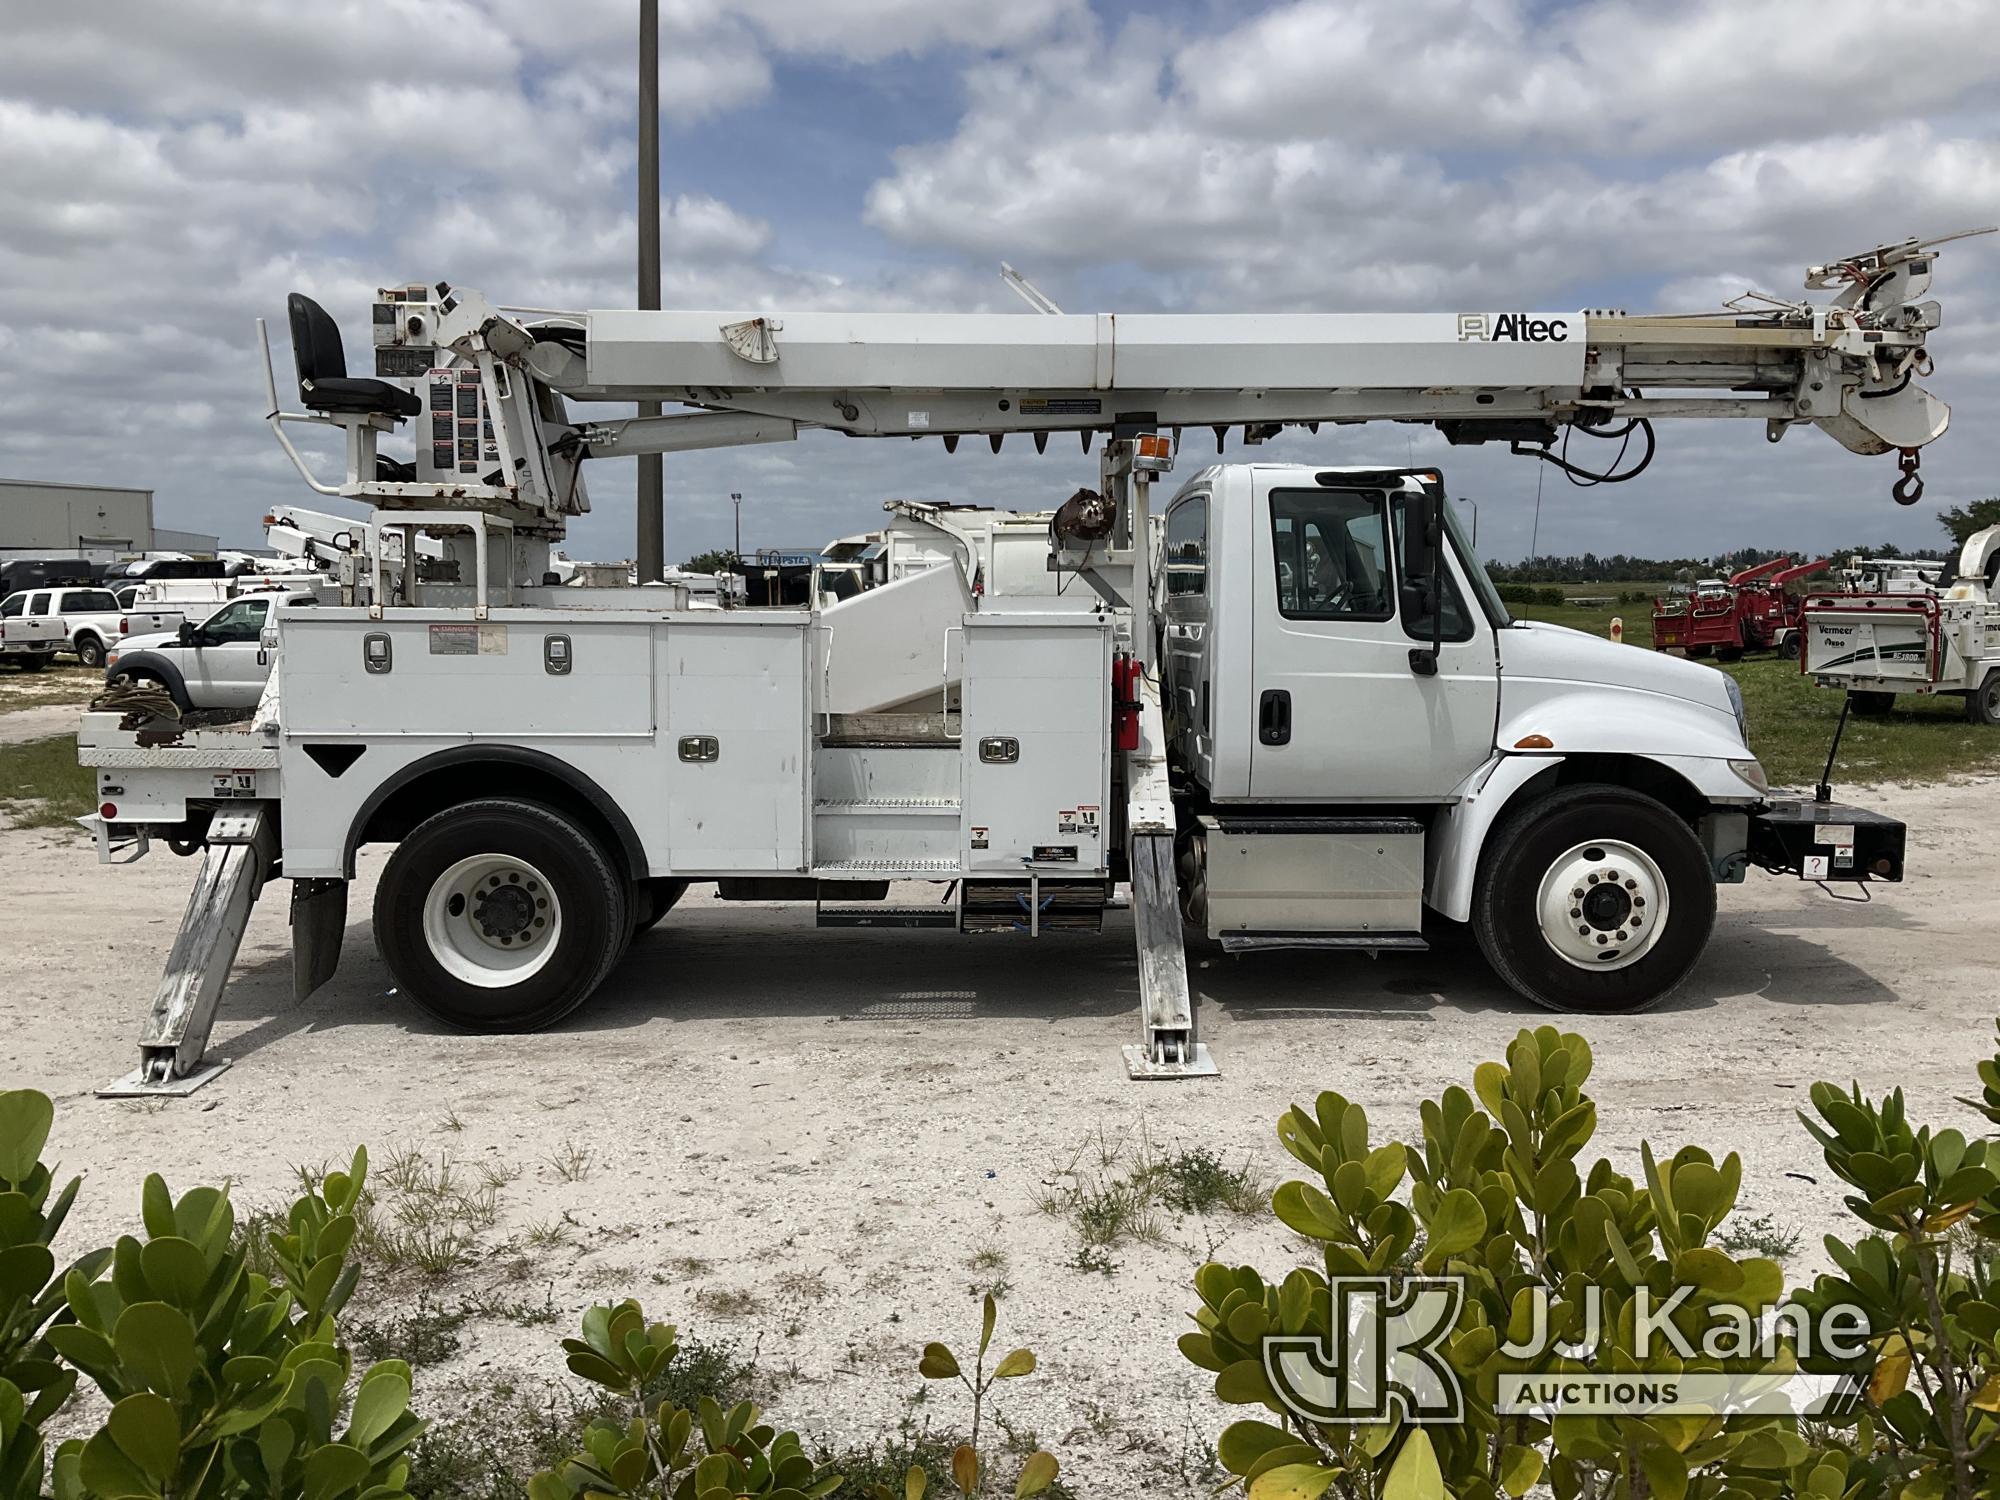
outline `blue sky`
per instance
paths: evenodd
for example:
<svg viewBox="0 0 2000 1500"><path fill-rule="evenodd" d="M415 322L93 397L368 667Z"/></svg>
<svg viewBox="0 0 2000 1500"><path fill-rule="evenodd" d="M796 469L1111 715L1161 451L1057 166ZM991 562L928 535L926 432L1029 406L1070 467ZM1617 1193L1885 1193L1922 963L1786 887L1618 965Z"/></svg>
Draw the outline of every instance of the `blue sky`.
<svg viewBox="0 0 2000 1500"><path fill-rule="evenodd" d="M942 0L663 0L667 303L740 310L814 306L1013 310L996 265L1009 259L1070 309L1347 310L1492 306L1706 308L1749 285L1791 294L1804 265L1890 238L2000 221L2000 46L1989 0L1936 0L1916 26L1883 26L1879 6L1842 0L1515 3L1511 0L1293 0L1270 6ZM450 278L508 302L605 306L631 301L635 13L626 0L351 0L307 7L239 0L122 0L80 8L0 1L0 410L0 475L151 485L162 521L253 543L268 505L312 501L263 431L251 319L280 319L286 290L318 295L359 342L374 285ZM1666 553L1934 539L1934 503L1906 512L1888 501L1889 462L1855 459L1810 431L1772 451L1749 423L1670 427L1652 471L1615 491L1543 486L1543 549ZM1003 452L816 436L791 446L670 459L669 554L681 557L728 540L731 489L745 492L746 542L799 546L867 527L892 495L1039 507L1092 475L1071 447ZM1949 251L1936 290L1946 309L1931 388L1958 407L1957 428L1927 456L1933 503L2000 491L1988 410L2000 387L2000 240ZM1482 550L1509 558L1527 549L1538 466L1397 427L1285 438L1263 457L1440 461L1454 489L1480 500ZM593 472L594 514L572 530L573 556L629 555L632 464Z"/></svg>

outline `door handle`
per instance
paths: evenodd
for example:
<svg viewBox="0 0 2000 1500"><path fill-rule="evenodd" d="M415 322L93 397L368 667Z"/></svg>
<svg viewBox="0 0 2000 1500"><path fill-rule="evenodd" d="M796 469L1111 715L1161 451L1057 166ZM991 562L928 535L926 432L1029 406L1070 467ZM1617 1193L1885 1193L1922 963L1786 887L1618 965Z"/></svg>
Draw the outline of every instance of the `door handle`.
<svg viewBox="0 0 2000 1500"><path fill-rule="evenodd" d="M1291 696L1288 690L1264 690L1260 697L1259 710L1259 741L1268 746L1281 746L1289 743L1292 729Z"/></svg>

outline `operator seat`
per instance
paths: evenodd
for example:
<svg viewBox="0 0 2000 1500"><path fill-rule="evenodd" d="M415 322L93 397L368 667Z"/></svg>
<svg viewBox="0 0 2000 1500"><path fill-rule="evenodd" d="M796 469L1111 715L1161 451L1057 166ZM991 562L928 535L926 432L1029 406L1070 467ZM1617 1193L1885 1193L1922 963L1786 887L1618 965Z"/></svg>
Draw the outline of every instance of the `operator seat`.
<svg viewBox="0 0 2000 1500"><path fill-rule="evenodd" d="M288 296L288 312L301 401L313 411L336 414L382 415L397 419L418 415L423 406L418 396L380 379L348 377L338 324L315 300L295 292Z"/></svg>

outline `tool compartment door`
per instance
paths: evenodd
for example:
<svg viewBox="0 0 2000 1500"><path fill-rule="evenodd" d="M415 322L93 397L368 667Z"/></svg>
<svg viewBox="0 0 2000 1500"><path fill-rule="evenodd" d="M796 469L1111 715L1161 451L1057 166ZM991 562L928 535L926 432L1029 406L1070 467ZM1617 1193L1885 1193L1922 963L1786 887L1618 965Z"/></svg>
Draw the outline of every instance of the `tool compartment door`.
<svg viewBox="0 0 2000 1500"><path fill-rule="evenodd" d="M1111 633L1109 623L1088 615L994 614L966 617L961 721L965 828L964 868L968 874L1094 875L1105 870L1109 823Z"/></svg>
<svg viewBox="0 0 2000 1500"><path fill-rule="evenodd" d="M715 624L674 621L665 629L665 653L660 675L670 863L676 873L794 872L806 868L807 728L806 628L802 616L788 615L764 623L749 612L735 612Z"/></svg>

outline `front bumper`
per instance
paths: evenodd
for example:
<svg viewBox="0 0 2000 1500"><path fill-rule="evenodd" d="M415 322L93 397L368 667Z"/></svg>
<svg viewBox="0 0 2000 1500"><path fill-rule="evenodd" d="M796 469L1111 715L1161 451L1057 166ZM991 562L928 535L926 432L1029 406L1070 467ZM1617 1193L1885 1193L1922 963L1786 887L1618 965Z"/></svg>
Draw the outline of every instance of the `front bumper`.
<svg viewBox="0 0 2000 1500"><path fill-rule="evenodd" d="M1750 816L1748 854L1752 863L1768 871L1818 881L1902 881L1907 827L1900 821L1866 809L1802 799L1773 801Z"/></svg>

